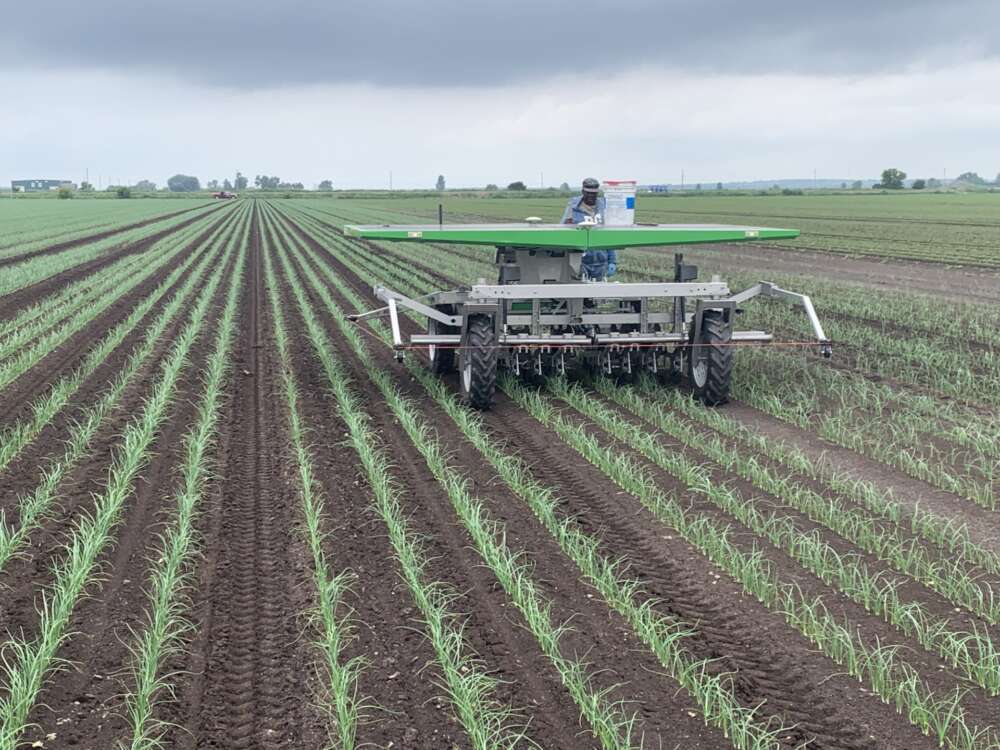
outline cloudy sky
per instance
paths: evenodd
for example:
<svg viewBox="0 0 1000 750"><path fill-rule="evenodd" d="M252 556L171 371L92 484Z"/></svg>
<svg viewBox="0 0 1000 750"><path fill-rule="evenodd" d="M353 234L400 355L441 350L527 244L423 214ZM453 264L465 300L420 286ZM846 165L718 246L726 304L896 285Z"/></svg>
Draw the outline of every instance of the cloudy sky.
<svg viewBox="0 0 1000 750"><path fill-rule="evenodd" d="M996 0L838 0L633 0L620 4L599 0L456 0L333 2L329 0L150 0L7 2L0 17L0 117L0 181L36 176L121 182L148 178L160 183L177 171L207 179L262 172L311 186L328 177L341 187L384 187L391 171L395 187L431 187L440 172L456 187L524 180L530 184L575 182L587 175L657 181L705 182L800 177L872 178L889 165L926 178L972 170L992 179L1000 170L1000 5Z"/></svg>

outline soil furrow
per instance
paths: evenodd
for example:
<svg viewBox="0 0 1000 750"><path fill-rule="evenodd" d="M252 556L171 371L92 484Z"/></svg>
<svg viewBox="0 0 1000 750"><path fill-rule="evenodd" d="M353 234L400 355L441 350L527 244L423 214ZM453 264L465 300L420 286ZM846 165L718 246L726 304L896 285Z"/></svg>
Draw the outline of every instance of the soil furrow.
<svg viewBox="0 0 1000 750"><path fill-rule="evenodd" d="M310 668L298 619L309 604L304 586L306 559L295 531L297 498L281 464L286 448L278 368L270 322L264 302L261 259L259 214L255 211L245 292L239 317L241 330L235 347L231 402L223 429L229 436L222 447L219 471L219 491L204 516L206 556L193 612L196 633L188 661L189 677L180 682L178 716L170 719L180 726L167 735L175 748L260 748L303 747L315 744L317 719L306 698Z"/></svg>

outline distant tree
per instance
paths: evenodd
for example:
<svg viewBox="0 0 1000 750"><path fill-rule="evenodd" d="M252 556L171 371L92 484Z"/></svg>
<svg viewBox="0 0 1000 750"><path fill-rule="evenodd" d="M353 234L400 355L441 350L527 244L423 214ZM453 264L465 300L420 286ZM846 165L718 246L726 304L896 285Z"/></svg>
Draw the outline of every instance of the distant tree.
<svg viewBox="0 0 1000 750"><path fill-rule="evenodd" d="M212 179L206 183L206 189L215 191L219 189L219 183L217 179Z"/></svg>
<svg viewBox="0 0 1000 750"><path fill-rule="evenodd" d="M241 172L237 171L234 182L232 186L237 190L241 191L246 189L248 185L248 179Z"/></svg>
<svg viewBox="0 0 1000 750"><path fill-rule="evenodd" d="M442 174L437 177L435 188L438 191L444 191L446 188L446 183L445 178Z"/></svg>
<svg viewBox="0 0 1000 750"><path fill-rule="evenodd" d="M994 182L994 185L996 185L1000 186L1000 174L999 172Z"/></svg>
<svg viewBox="0 0 1000 750"><path fill-rule="evenodd" d="M69 186L63 186L58 189L57 194L58 199L71 199L74 197L73 192L74 192Z"/></svg>
<svg viewBox="0 0 1000 750"><path fill-rule="evenodd" d="M956 182L961 182L972 185L985 185L986 181L975 172L965 172L956 177Z"/></svg>
<svg viewBox="0 0 1000 750"><path fill-rule="evenodd" d="M80 184L80 192L94 192L94 186L90 183L85 181Z"/></svg>
<svg viewBox="0 0 1000 750"><path fill-rule="evenodd" d="M320 182L318 186L318 190L323 191L333 191L333 185L332 181L328 179L329 180L324 180Z"/></svg>
<svg viewBox="0 0 1000 750"><path fill-rule="evenodd" d="M566 182L562 182L559 188L562 191L566 192L570 190L570 185Z"/></svg>
<svg viewBox="0 0 1000 750"><path fill-rule="evenodd" d="M886 189L903 189L903 182L907 177L906 173L898 169L892 168L882 171L882 176L881 183L877 186Z"/></svg>
<svg viewBox="0 0 1000 750"><path fill-rule="evenodd" d="M499 190L498 186L495 184L491 183L486 185L485 190L488 191L495 191Z"/></svg>
<svg viewBox="0 0 1000 750"><path fill-rule="evenodd" d="M926 182L927 189L937 189L941 187L941 183L938 179L934 178L929 178Z"/></svg>
<svg viewBox="0 0 1000 750"><path fill-rule="evenodd" d="M304 190L304 184L300 182L290 183L285 182L281 182L276 186L278 189L289 190Z"/></svg>
<svg viewBox="0 0 1000 750"><path fill-rule="evenodd" d="M129 199L133 196L129 187L122 186L117 188L115 192L117 198L122 199Z"/></svg>
<svg viewBox="0 0 1000 750"><path fill-rule="evenodd" d="M721 182L717 182L716 189L716 190L720 191L723 190L723 183Z"/></svg>
<svg viewBox="0 0 1000 750"><path fill-rule="evenodd" d="M851 188L853 190L860 190L863 188L863 184L861 180L857 180L852 183Z"/></svg>
<svg viewBox="0 0 1000 750"><path fill-rule="evenodd" d="M223 182L223 190L228 191L229 191L233 190L233 186L231 182L230 182L227 177Z"/></svg>
<svg viewBox="0 0 1000 750"><path fill-rule="evenodd" d="M175 192L195 192L201 190L200 182L197 177L180 174L176 174L168 179L167 184L170 191Z"/></svg>
<svg viewBox="0 0 1000 750"><path fill-rule="evenodd" d="M695 189L697 191L701 191L702 189L702 185L701 183L697 183Z"/></svg>
<svg viewBox="0 0 1000 750"><path fill-rule="evenodd" d="M914 190L922 190L926 188L926 181L923 179L915 179L910 187Z"/></svg>
<svg viewBox="0 0 1000 750"><path fill-rule="evenodd" d="M840 186L840 187L842 190L846 190L847 188L848 187L846 182L842 182Z"/></svg>
<svg viewBox="0 0 1000 750"><path fill-rule="evenodd" d="M262 190L277 189L281 182L280 178L276 176L256 175L254 182L255 186Z"/></svg>
<svg viewBox="0 0 1000 750"><path fill-rule="evenodd" d="M506 189L512 191L524 191L528 189L523 181L515 181L510 183L509 183Z"/></svg>
<svg viewBox="0 0 1000 750"><path fill-rule="evenodd" d="M133 187L133 189L139 192L156 192L156 184L151 181L143 179L138 181Z"/></svg>

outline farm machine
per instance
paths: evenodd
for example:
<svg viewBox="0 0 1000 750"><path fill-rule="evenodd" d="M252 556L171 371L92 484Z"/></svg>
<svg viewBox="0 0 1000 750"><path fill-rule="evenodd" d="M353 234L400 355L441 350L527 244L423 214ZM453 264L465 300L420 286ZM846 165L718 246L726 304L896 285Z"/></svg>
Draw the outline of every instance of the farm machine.
<svg viewBox="0 0 1000 750"><path fill-rule="evenodd" d="M709 281L697 281L697 267L684 263L682 254L675 255L673 280L626 283L588 279L582 269L583 254L591 250L763 240L798 237L798 230L718 225L630 225L626 226L545 224L532 220L525 223L486 225L347 225L345 234L370 240L495 246L496 282L484 279L463 288L434 292L415 299L379 285L373 292L386 306L352 317L357 321L388 314L397 357L408 349L426 349L432 371L441 375L457 370L460 391L465 402L478 410L491 407L499 368L524 376L542 376L583 366L611 375L629 375L646 370L665 382L687 378L696 396L708 405L723 405L729 396L734 346L770 344L773 335L761 330L736 330L735 322L742 306L757 296L777 298L802 306L811 324L820 354L829 358L833 352L809 297L763 281L735 294L717 275ZM400 322L400 308L427 318L426 330L403 339Z"/></svg>

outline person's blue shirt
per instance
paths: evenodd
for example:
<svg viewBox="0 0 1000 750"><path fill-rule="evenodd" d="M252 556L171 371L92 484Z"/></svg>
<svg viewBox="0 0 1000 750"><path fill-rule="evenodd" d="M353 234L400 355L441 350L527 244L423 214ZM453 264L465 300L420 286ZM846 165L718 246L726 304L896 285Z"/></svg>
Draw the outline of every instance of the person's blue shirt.
<svg viewBox="0 0 1000 750"><path fill-rule="evenodd" d="M585 253L582 260L583 268L589 278L600 279L613 276L617 268L617 255L615 250L595 250ZM577 196L569 200L562 218L562 223L581 224L586 218L598 215L602 224L605 208L605 199L599 196L593 214L583 207L583 196Z"/></svg>

